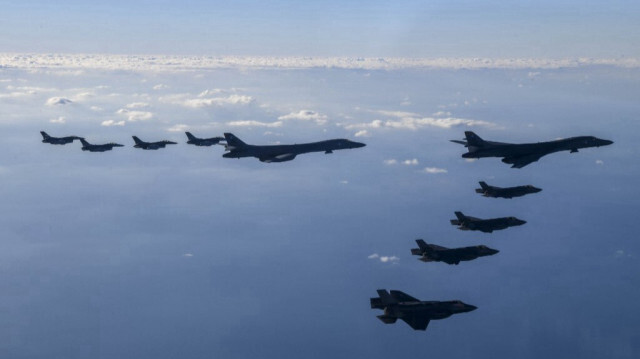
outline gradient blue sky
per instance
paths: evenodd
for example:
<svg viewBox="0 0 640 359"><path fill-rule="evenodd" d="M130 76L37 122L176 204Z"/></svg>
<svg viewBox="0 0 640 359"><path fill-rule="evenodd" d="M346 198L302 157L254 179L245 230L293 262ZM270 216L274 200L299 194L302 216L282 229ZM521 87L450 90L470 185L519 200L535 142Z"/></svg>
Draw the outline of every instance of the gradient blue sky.
<svg viewBox="0 0 640 359"><path fill-rule="evenodd" d="M439 68L399 67L389 70L331 67L206 68L195 66L155 67L134 57L48 57L46 53L199 54L207 55L473 57L638 57L638 5L634 2L513 2L509 4L464 2L397 3L365 2L307 4L288 2L114 2L98 6L83 2L1 2L0 51L40 53L30 57L0 56L0 295L0 357L5 358L378 358L426 356L454 358L637 358L640 354L640 267L636 225L639 201L640 70L636 67L601 65L508 67L492 64L471 71L447 60ZM614 146L551 155L518 171L494 159L463 161L463 148L451 142L469 129L495 141L532 142L579 135L593 135L615 141ZM223 147L201 148L186 145L185 129L205 138L231 131L248 143L271 144L349 138L368 143L363 149L303 155L288 163L265 164L253 159L222 159ZM398 289L425 300L462 300L480 309L431 323L427 332L416 332L402 322L385 326L368 305L377 288ZM420 262L409 254L416 238L449 247L483 244L500 250L500 254L455 266ZM448 223L457 209L480 218L513 215L528 221L527 225L489 234L460 232ZM486 199L473 192L479 180L502 186L531 184L544 189L541 193L513 200ZM95 143L115 141L127 145L105 153L82 152L78 143L62 146L41 144L40 129L55 136L80 135ZM170 139L181 143L156 152L133 149L133 134L147 140ZM60 64L36 67L43 56Z"/></svg>
<svg viewBox="0 0 640 359"><path fill-rule="evenodd" d="M640 4L636 1L401 1L330 1L316 2L247 0L243 1L112 1L98 4L81 1L0 1L0 32L0 49L5 52L120 53L209 55L332 56L467 57L640 57Z"/></svg>

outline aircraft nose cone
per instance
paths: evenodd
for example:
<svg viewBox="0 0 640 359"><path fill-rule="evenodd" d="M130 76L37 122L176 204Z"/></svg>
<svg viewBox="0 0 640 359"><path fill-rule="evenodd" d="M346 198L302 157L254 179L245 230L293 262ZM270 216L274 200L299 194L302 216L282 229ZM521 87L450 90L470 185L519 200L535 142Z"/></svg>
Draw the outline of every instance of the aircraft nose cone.
<svg viewBox="0 0 640 359"><path fill-rule="evenodd" d="M615 142L608 140L602 140L601 145L604 146L613 144Z"/></svg>
<svg viewBox="0 0 640 359"><path fill-rule="evenodd" d="M353 147L355 148L359 148L367 146L365 145L367 144L357 142L353 142Z"/></svg>
<svg viewBox="0 0 640 359"><path fill-rule="evenodd" d="M492 249L491 248L489 252L491 256L492 255L496 255L495 254L499 253L499 250Z"/></svg>
<svg viewBox="0 0 640 359"><path fill-rule="evenodd" d="M465 305L465 312L470 312L476 310L477 308L476 306L470 305L466 304L468 305Z"/></svg>
<svg viewBox="0 0 640 359"><path fill-rule="evenodd" d="M522 220L517 220L516 223L518 225L522 225L527 223L526 221Z"/></svg>

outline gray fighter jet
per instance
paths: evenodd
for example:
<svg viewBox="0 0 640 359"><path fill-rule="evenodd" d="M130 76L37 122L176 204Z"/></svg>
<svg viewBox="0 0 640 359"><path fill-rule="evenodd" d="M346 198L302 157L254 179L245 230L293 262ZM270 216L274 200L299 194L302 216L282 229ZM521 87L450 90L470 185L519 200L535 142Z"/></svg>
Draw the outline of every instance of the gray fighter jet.
<svg viewBox="0 0 640 359"><path fill-rule="evenodd" d="M80 140L83 146L82 145L82 150L84 151L97 152L103 152L112 150L113 147L124 147L124 145L115 143L99 144L91 144L87 142L84 138L80 138Z"/></svg>
<svg viewBox="0 0 640 359"><path fill-rule="evenodd" d="M171 144L177 144L176 142L168 141L165 140L156 142L146 142L141 140L137 137L136 136L132 136L133 140L134 138L135 143L134 147L136 148L140 148L146 150L156 150L161 148L165 148L166 145Z"/></svg>
<svg viewBox="0 0 640 359"><path fill-rule="evenodd" d="M478 230L487 233L491 233L495 230L501 230L509 227L522 225L526 223L526 221L518 219L515 217L507 217L488 219L481 219L469 216L465 216L462 212L456 211L455 214L458 219L450 220L452 225L457 225L459 230Z"/></svg>
<svg viewBox="0 0 640 359"><path fill-rule="evenodd" d="M482 245L458 248L447 248L431 244L427 244L423 239L417 239L416 242L420 248L411 248L411 254L422 256L418 259L424 262L434 262L432 261L444 262L451 265L453 264L458 265L460 261L470 261L480 257L493 255L499 253L499 251Z"/></svg>
<svg viewBox="0 0 640 359"><path fill-rule="evenodd" d="M77 139L81 139L81 138L77 136L55 137L49 136L46 132L42 131L40 131L40 132L43 137L42 143L47 143L55 145L64 145L68 143L72 143L73 141Z"/></svg>
<svg viewBox="0 0 640 359"><path fill-rule="evenodd" d="M563 151L578 152L578 149L584 148L605 146L613 143L612 141L601 139L591 136L583 136L544 142L534 143L516 144L486 141L481 138L472 131L465 131L466 141L451 140L451 142L462 144L468 148L468 152L461 156L465 158L502 157L502 162L512 165L511 168L521 168L531 163L538 161L543 156L556 152Z"/></svg>
<svg viewBox="0 0 640 359"><path fill-rule="evenodd" d="M192 144L198 146L211 146L216 144L220 144L220 141L224 141L226 139L223 137L215 137L203 139L199 138L196 137L189 132L185 132L188 138L187 144Z"/></svg>
<svg viewBox="0 0 640 359"><path fill-rule="evenodd" d="M380 288L377 292L379 296L378 298L370 298L371 309L383 309L385 314L376 316L386 324L394 324L398 318L404 321L415 330L425 330L431 320L437 320L447 318L454 314L470 312L478 308L474 306L466 304L459 300L447 301L421 301L402 292L397 290L388 291Z"/></svg>
<svg viewBox="0 0 640 359"><path fill-rule="evenodd" d="M510 199L514 197L518 197L523 196L528 194L537 193L541 191L542 189L529 185L510 187L503 188L489 185L485 182L481 181L479 183L482 188L475 189L476 193L479 193L486 197L499 198L506 198Z"/></svg>
<svg viewBox="0 0 640 359"><path fill-rule="evenodd" d="M364 147L366 144L343 139L335 139L317 142L291 145L249 145L245 143L231 133L225 133L224 135L227 143L226 147L227 153L223 154L224 158L256 157L262 162L283 162L293 160L297 155L312 152L323 152L329 154L336 150L357 148Z"/></svg>

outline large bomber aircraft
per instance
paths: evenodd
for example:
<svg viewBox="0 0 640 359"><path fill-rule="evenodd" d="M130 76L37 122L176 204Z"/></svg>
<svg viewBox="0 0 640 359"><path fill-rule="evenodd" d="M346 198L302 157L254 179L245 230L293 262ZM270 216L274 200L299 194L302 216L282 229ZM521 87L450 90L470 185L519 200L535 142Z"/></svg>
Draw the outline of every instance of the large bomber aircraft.
<svg viewBox="0 0 640 359"><path fill-rule="evenodd" d="M542 189L529 185L511 187L507 187L503 188L489 185L485 182L481 181L479 183L481 187L475 190L477 193L481 194L486 197L499 198L506 198L510 199L514 197L518 197L523 196L528 194L537 193L541 191Z"/></svg>
<svg viewBox="0 0 640 359"><path fill-rule="evenodd" d="M198 146L211 146L216 144L220 144L220 141L224 141L225 139L224 137L200 138L198 138L193 135L189 132L185 132L188 138L187 144L192 144Z"/></svg>
<svg viewBox="0 0 640 359"><path fill-rule="evenodd" d="M288 145L250 145L245 143L231 133L225 133L224 135L227 143L226 147L227 153L223 154L224 158L256 157L262 162L283 162L293 160L297 155L312 152L323 152L329 154L336 150L357 148L364 147L366 144L343 139L334 139L318 142Z"/></svg>
<svg viewBox="0 0 640 359"><path fill-rule="evenodd" d="M457 219L450 220L452 225L457 225L459 230L478 230L485 233L490 233L496 230L501 230L509 227L522 225L527 222L514 217L505 217L489 219L481 219L469 216L465 216L462 212L456 211L455 214Z"/></svg>
<svg viewBox="0 0 640 359"><path fill-rule="evenodd" d="M563 151L578 152L578 149L584 148L605 146L613 143L612 141L601 139L591 136L582 136L545 142L518 144L505 143L489 141L484 140L471 131L465 131L466 140L450 140L452 142L464 145L469 151L461 156L467 158L502 157L502 162L512 165L511 168L521 168L539 160L543 156L556 152Z"/></svg>
<svg viewBox="0 0 640 359"><path fill-rule="evenodd" d="M451 265L458 265L460 261L470 261L480 257L493 255L499 253L499 251L482 245L458 248L448 248L426 243L423 239L417 239L416 242L420 248L412 248L411 251L412 255L422 256L418 260L425 262L434 262L432 261L444 262Z"/></svg>
<svg viewBox="0 0 640 359"><path fill-rule="evenodd" d="M80 138L80 140L83 146L82 145L82 150L84 151L97 152L103 152L112 150L113 147L124 147L124 145L115 143L99 144L91 144L87 142L84 138Z"/></svg>
<svg viewBox="0 0 640 359"><path fill-rule="evenodd" d="M388 291L380 288L377 292L379 296L378 298L370 298L371 309L384 309L384 314L376 317L386 324L391 324L395 323L397 319L403 320L415 330L425 330L431 320L437 320L447 318L454 314L470 312L478 308L474 306L466 304L459 300L447 301L421 301L409 295L397 290Z"/></svg>
<svg viewBox="0 0 640 359"><path fill-rule="evenodd" d="M176 142L168 141L166 140L154 142L146 142L141 140L137 137L136 136L132 136L133 140L134 138L135 143L134 147L136 148L140 148L146 150L156 150L161 148L165 148L166 145L171 144L177 144Z"/></svg>
<svg viewBox="0 0 640 359"><path fill-rule="evenodd" d="M44 131L40 131L40 132L43 137L42 143L47 143L55 145L64 145L68 143L72 143L73 141L77 139L81 139L81 138L77 136L55 137L50 136Z"/></svg>

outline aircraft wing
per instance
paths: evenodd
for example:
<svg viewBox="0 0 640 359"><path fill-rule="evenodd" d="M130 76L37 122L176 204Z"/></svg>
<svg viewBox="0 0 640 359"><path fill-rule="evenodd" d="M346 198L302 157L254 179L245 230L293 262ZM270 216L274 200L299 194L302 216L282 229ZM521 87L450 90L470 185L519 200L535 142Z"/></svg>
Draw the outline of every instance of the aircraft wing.
<svg viewBox="0 0 640 359"><path fill-rule="evenodd" d="M512 164L512 168L521 168L526 166L531 163L538 161L542 157L548 153L533 153L526 155L522 156L504 157L501 161L505 163Z"/></svg>
<svg viewBox="0 0 640 359"><path fill-rule="evenodd" d="M295 159L295 158L297 154L295 153L281 153L281 154L262 156L258 157L261 162L267 162L265 163L276 162L282 162L289 161Z"/></svg>
<svg viewBox="0 0 640 359"><path fill-rule="evenodd" d="M390 295L399 302L418 302L421 301L401 291L397 290L390 290Z"/></svg>
<svg viewBox="0 0 640 359"><path fill-rule="evenodd" d="M415 330L426 330L430 320L426 315L421 315L417 314L406 318L400 318L404 321Z"/></svg>

